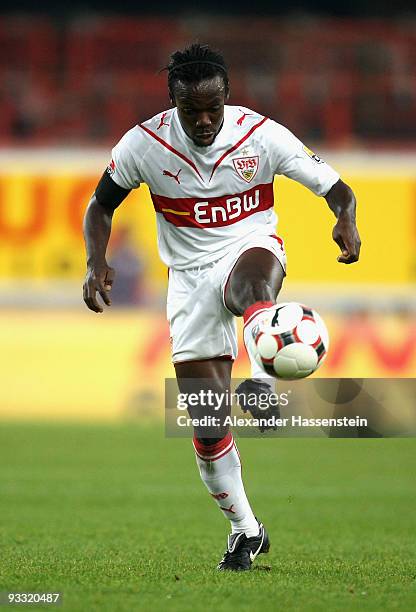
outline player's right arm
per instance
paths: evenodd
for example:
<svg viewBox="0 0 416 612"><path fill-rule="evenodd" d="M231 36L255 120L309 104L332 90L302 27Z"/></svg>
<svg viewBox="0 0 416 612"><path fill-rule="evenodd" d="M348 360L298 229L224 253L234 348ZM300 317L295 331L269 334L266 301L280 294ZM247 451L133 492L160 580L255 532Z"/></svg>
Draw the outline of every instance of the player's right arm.
<svg viewBox="0 0 416 612"><path fill-rule="evenodd" d="M128 195L129 191L117 185L105 171L88 205L84 218L83 227L87 256L87 272L83 287L83 297L88 308L97 313L103 312L103 308L96 297L98 292L106 306L111 306L110 293L116 271L107 264L106 257L106 251L111 232L113 214L115 209Z"/></svg>
<svg viewBox="0 0 416 612"><path fill-rule="evenodd" d="M115 210L133 189L138 187L142 181L139 168L143 151L139 128L135 127L126 133L112 151L112 160L99 182L86 210L83 227L87 254L87 271L83 289L84 300L89 309L98 313L103 312L103 308L97 298L97 293L100 295L105 305L111 306L110 294L115 272L106 262L106 252L111 232L113 214Z"/></svg>

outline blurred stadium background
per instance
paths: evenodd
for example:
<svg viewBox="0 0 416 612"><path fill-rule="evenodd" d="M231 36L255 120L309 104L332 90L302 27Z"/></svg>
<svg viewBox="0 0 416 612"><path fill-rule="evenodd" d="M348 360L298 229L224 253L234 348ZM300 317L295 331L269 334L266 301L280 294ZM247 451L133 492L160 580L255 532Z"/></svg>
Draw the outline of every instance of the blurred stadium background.
<svg viewBox="0 0 416 612"><path fill-rule="evenodd" d="M282 123L336 168L355 191L359 202L358 223L363 243L361 263L347 267L336 263L337 247L331 242L332 216L325 204L302 187L281 177L276 180L280 235L284 238L288 255L288 276L282 298L300 300L317 308L327 320L331 336L330 355L318 375L332 377L411 377L416 371L415 281L416 277L416 15L404 4L349 3L349 8L305 1L296 4L296 12L283 16L260 2L255 13L248 3L239 3L239 14L226 3L209 6L222 16L201 15L185 2L179 14L168 4L134 10L132 3L124 3L125 15L108 2L71 3L71 13L55 7L42 13L17 12L10 3L2 3L0 19L0 77L1 81L0 146L0 327L3 383L0 398L0 418L108 420L162 415L164 377L173 376L164 308L167 274L157 255L154 213L145 186L133 193L115 215L109 260L118 269L112 308L99 316L87 310L81 299L85 264L81 225L87 201L109 160L111 147L129 127L169 106L165 73L158 74L172 51L196 39L221 48L229 64L232 90L231 103L252 107ZM235 376L248 375L248 364L243 349L235 368ZM31 3L19 5L30 12Z"/></svg>

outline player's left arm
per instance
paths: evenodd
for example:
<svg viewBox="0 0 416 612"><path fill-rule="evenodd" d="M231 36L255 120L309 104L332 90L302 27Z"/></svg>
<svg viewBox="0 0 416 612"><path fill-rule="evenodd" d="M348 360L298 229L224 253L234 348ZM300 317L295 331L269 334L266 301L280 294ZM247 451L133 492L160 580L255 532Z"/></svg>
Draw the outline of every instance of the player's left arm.
<svg viewBox="0 0 416 612"><path fill-rule="evenodd" d="M307 147L288 129L270 119L267 123L267 131L264 136L269 152L269 158L274 174L282 174L310 189L315 195L324 197L337 219L333 232L333 238L340 248L342 253L338 257L338 262L349 264L358 261L360 249L360 240L356 224L356 200L353 192L349 186L341 180L339 174L322 159Z"/></svg>
<svg viewBox="0 0 416 612"><path fill-rule="evenodd" d="M339 179L331 188L328 193L324 196L330 208L336 216L337 221L333 229L332 235L333 239L340 248L341 252L337 259L341 263L350 264L358 261L360 252L361 243L356 223L356 199L352 190L346 183Z"/></svg>

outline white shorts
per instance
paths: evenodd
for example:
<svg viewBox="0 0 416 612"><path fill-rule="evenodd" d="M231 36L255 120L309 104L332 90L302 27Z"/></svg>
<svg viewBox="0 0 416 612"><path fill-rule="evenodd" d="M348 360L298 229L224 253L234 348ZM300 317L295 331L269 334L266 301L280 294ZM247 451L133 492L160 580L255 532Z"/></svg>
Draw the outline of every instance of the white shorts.
<svg viewBox="0 0 416 612"><path fill-rule="evenodd" d="M286 258L282 240L274 236L259 236L249 238L239 243L238 247L219 260L200 267L183 270L170 269L167 302L167 316L169 320L173 363L213 358L223 356L234 360L238 352L237 329L235 315L225 306L224 295L228 279L235 264L242 253L253 248L263 248L272 252L286 271Z"/></svg>

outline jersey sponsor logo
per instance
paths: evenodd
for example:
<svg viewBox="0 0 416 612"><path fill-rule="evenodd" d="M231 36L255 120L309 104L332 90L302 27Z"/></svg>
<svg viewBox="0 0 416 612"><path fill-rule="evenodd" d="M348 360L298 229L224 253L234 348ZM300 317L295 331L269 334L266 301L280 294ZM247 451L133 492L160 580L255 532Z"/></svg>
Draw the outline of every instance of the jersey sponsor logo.
<svg viewBox="0 0 416 612"><path fill-rule="evenodd" d="M303 149L306 154L318 164L325 163L323 159L322 159L311 150L307 147L304 145L303 144Z"/></svg>
<svg viewBox="0 0 416 612"><path fill-rule="evenodd" d="M241 127L244 121L247 116L251 116L254 114L252 113L246 113L240 109L239 109L242 114L242 115L237 121L237 125Z"/></svg>
<svg viewBox="0 0 416 612"><path fill-rule="evenodd" d="M246 157L236 158L232 160L236 171L241 178L248 183L251 182L257 173L259 165L259 156L253 156L251 157Z"/></svg>
<svg viewBox="0 0 416 612"><path fill-rule="evenodd" d="M176 226L206 228L221 227L233 224L255 213L267 210L273 207L274 198L273 191L273 182L256 186L244 192L233 195L208 198L201 200L194 198L172 198L151 193L152 199L156 212L162 213L165 219Z"/></svg>
<svg viewBox="0 0 416 612"><path fill-rule="evenodd" d="M172 178L179 184L180 184L180 182L179 175L182 170L183 169L179 169L176 175L171 172L168 170L163 170L163 175Z"/></svg>
<svg viewBox="0 0 416 612"><path fill-rule="evenodd" d="M109 165L107 167L107 171L109 175L113 175L115 171L115 163L113 159L111 159L111 161Z"/></svg>
<svg viewBox="0 0 416 612"><path fill-rule="evenodd" d="M158 130L164 126L168 126L171 124L164 122L165 118L168 113L167 111L162 114L159 125L158 124L157 130Z"/></svg>

